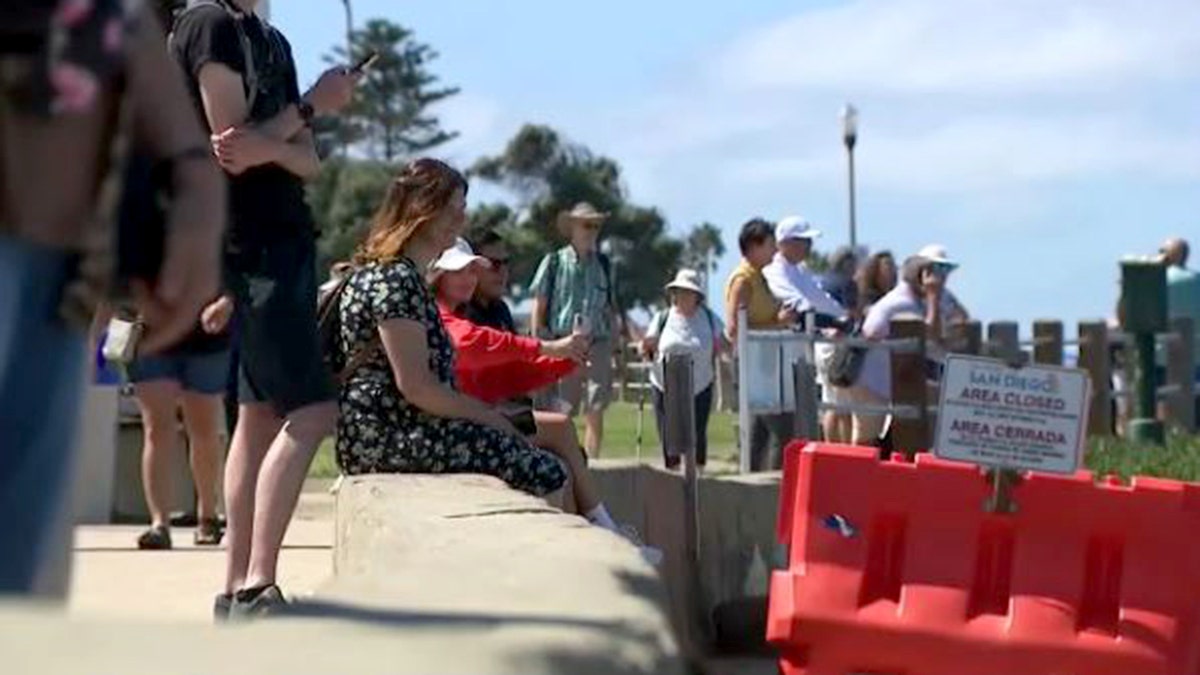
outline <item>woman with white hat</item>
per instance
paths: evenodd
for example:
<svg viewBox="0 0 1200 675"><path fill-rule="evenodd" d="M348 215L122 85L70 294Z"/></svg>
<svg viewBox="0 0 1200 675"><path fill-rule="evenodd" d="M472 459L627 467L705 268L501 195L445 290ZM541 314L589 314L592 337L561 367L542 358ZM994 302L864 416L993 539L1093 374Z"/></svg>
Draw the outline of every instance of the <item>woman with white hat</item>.
<svg viewBox="0 0 1200 675"><path fill-rule="evenodd" d="M653 388L653 399L659 436L663 441L664 462L668 468L675 469L680 465L680 457L669 454L665 441L665 418L664 367L667 356L684 353L692 355L695 409L697 466L704 467L707 459L707 428L712 406L716 358L727 345L724 338L724 325L713 311L707 307L700 274L694 270L682 269L666 287L670 297L671 307L655 315L642 346L643 352L655 360L650 377Z"/></svg>

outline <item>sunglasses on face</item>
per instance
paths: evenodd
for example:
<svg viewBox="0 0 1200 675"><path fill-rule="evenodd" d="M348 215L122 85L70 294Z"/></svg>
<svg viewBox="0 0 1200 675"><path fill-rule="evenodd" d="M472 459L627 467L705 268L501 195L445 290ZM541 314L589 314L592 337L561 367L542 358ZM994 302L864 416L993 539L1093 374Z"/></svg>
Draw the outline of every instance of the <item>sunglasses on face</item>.
<svg viewBox="0 0 1200 675"><path fill-rule="evenodd" d="M582 225L584 229L590 232L597 232L602 228L602 223L593 223L589 222Z"/></svg>
<svg viewBox="0 0 1200 675"><path fill-rule="evenodd" d="M508 257L495 257L485 256L486 260L491 263L493 269L499 269L508 267L510 260Z"/></svg>

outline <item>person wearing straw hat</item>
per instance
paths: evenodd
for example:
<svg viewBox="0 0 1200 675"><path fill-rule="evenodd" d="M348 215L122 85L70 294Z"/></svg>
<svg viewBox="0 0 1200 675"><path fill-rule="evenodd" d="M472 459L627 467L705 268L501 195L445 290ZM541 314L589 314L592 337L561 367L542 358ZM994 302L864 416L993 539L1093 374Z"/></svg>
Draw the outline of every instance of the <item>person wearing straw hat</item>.
<svg viewBox="0 0 1200 675"><path fill-rule="evenodd" d="M571 415L583 414L585 419L585 447L590 457L599 457L603 435L604 413L612 398L614 340L617 336L619 315L610 260L598 250L599 233L609 215L582 201L568 211L559 213L557 227L570 244L543 257L531 285L535 297L530 323L534 335L546 339L557 339L569 336L578 330L588 333L592 341L586 368L560 382L557 394L571 406Z"/></svg>
<svg viewBox="0 0 1200 675"><path fill-rule="evenodd" d="M712 407L716 358L728 345L724 338L724 326L719 318L705 303L706 294L701 282L701 276L696 270L682 269L666 287L670 300L670 307L654 316L642 347L643 353L655 360L650 375L657 426L662 445L665 465L670 469L679 468L681 457L670 454L665 442L666 415L664 365L671 354L690 354L693 360L693 371L697 466L704 467L707 459L707 426Z"/></svg>

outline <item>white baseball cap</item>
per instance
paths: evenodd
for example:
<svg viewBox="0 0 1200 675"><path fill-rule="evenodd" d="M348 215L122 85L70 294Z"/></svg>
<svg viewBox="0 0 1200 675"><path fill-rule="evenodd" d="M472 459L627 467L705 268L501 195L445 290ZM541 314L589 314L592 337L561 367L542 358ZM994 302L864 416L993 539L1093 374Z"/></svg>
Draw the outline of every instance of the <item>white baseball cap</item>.
<svg viewBox="0 0 1200 675"><path fill-rule="evenodd" d="M775 234L776 240L781 242L791 239L805 239L812 240L820 237L822 233L813 227L811 223L803 217L794 215L785 217L778 222L775 229Z"/></svg>
<svg viewBox="0 0 1200 675"><path fill-rule="evenodd" d="M447 272L454 272L461 271L473 264L479 263L490 268L490 263L486 258L476 255L468 243L463 238L458 238L454 245L444 251L434 263L433 270Z"/></svg>
<svg viewBox="0 0 1200 675"><path fill-rule="evenodd" d="M959 267L959 263L949 257L946 247L940 244L931 244L924 247L918 252L918 256L934 263L947 266L953 268Z"/></svg>

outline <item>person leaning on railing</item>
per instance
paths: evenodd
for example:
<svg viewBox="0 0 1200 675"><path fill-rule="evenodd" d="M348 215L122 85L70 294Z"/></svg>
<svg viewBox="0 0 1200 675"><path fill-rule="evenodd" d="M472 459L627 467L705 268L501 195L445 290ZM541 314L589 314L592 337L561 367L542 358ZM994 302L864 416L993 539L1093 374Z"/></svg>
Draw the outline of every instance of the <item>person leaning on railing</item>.
<svg viewBox="0 0 1200 675"><path fill-rule="evenodd" d="M748 327L753 330L779 330L795 324L799 317L793 309L784 308L771 292L762 271L774 258L776 251L774 225L761 218L754 218L743 225L739 238L739 247L742 253L742 259L729 278L725 289L726 327L730 343L737 344L738 311L746 309ZM780 448L790 438L792 421L790 415L760 415L753 418L750 444L751 470L763 470L776 463L767 461L767 452L772 434L778 439L775 447Z"/></svg>
<svg viewBox="0 0 1200 675"><path fill-rule="evenodd" d="M937 263L918 255L906 259L901 268L900 282L868 311L862 330L863 336L872 340L886 340L890 335L890 328L893 320L910 316L918 317L924 320L930 341L940 341L942 334L943 293L945 277ZM857 405L881 407L888 405L891 395L891 352L889 347L881 345L869 349L855 385L847 391L850 402ZM852 440L855 445L872 446L879 442L887 416L876 411L854 413Z"/></svg>

